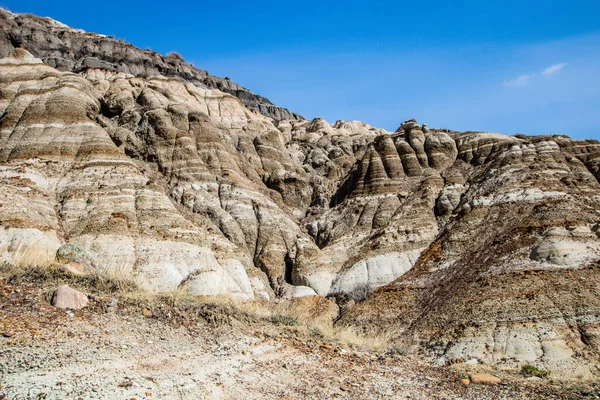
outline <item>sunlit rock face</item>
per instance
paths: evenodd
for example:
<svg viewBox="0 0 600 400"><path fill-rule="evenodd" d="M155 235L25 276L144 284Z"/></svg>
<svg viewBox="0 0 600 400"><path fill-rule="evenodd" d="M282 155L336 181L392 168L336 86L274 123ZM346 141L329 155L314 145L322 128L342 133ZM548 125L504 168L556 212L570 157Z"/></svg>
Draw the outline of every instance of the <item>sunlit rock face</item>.
<svg viewBox="0 0 600 400"><path fill-rule="evenodd" d="M158 289L170 289L186 284L195 294L229 294L236 298L250 299L255 297L248 277L257 272L247 260L249 272L242 266L243 254L236 255L234 246L222 237L211 237L201 222L185 218L162 187L152 182L139 165L115 144L102 122L102 91L98 90L98 82L72 73L62 73L40 63L24 51L20 50L0 66L0 79L3 89L2 108L3 116L0 122L0 178L3 182L1 251L4 260L16 264L53 262L58 247L65 242L80 245L92 254L103 269L135 276L146 286Z"/></svg>
<svg viewBox="0 0 600 400"><path fill-rule="evenodd" d="M567 376L592 376L600 345L600 310L598 274L600 270L599 212L600 190L594 166L598 153L598 143L574 141L563 136L543 137L512 137L483 133L453 134L458 153L456 161L447 171L461 169L463 178L446 184L439 193L435 210L441 223L439 233L422 253L413 268L344 315L339 323L359 326L365 331L392 331L409 350L422 353L439 363L462 359L509 367L532 363Z"/></svg>
<svg viewBox="0 0 600 400"><path fill-rule="evenodd" d="M102 268L136 276L146 286L161 290L184 286L196 294L227 294L244 299L254 298L251 277L263 278L261 289L270 288L281 295L289 295L288 286L306 286L322 296L354 290L357 286L380 287L407 271L439 231L433 210L435 195L443 181L438 170L430 167L425 149L420 175L406 176L394 143L408 143L406 138L357 122L339 121L332 125L319 118L312 121L281 121L275 127L269 118L249 111L239 99L219 91L201 88L180 80L158 76L143 78L99 68L90 68L78 74L56 71L20 48L0 64L3 82L1 136L2 177L17 183L2 193L21 200L6 205L5 260L15 263L29 262L28 247L46 263L53 261L53 253L65 242L85 248ZM436 141L441 137L454 142L444 133L433 133ZM448 157L455 158L455 148L448 147ZM15 228L27 229L20 239ZM443 153L435 150L432 159ZM362 220L352 222L360 213Z"/></svg>
<svg viewBox="0 0 600 400"><path fill-rule="evenodd" d="M24 48L46 64L61 71L80 72L89 69L100 69L143 77L164 76L180 79L202 88L216 89L239 98L248 108L275 120L292 119L302 119L300 115L273 104L266 98L256 94L226 78L216 77L185 62L179 54L174 53L164 56L149 49L143 50L123 41L104 35L89 33L79 29L74 29L49 18L42 18L27 14L16 14L0 9L0 25L7 34L0 37L0 57L7 57L14 48Z"/></svg>
<svg viewBox="0 0 600 400"><path fill-rule="evenodd" d="M51 20L0 12L0 20L8 34L0 44L0 105L0 261L19 265L72 263L65 249L77 249L74 270L81 274L101 270L133 278L151 291L182 289L196 295L224 295L240 300L286 298L353 297L374 293L353 307L343 307L337 323L392 336L409 351L420 353L439 363L462 359L510 367L527 363L589 377L599 349L600 143L553 136L531 137L432 129L413 120L404 121L394 133L356 121L305 120L298 116L250 104L247 96L228 80L221 89L205 82L181 60L144 52L102 36L74 30ZM73 55L60 62L65 50L54 52L55 46L71 46Z"/></svg>

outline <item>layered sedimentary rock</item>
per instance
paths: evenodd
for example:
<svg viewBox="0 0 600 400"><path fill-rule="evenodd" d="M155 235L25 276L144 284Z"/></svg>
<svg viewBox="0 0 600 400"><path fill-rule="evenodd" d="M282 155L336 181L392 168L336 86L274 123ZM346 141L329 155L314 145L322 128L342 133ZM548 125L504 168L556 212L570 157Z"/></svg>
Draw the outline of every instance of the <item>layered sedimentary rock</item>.
<svg viewBox="0 0 600 400"><path fill-rule="evenodd" d="M163 56L151 50L141 50L123 41L104 35L89 33L79 29L73 29L57 21L28 14L16 14L0 9L0 26L5 33L0 38L0 58L8 56L14 48L23 47L48 65L62 71L80 72L90 68L97 68L144 77L161 76L174 77L203 88L217 89L238 97L249 109L256 110L264 115L276 120L289 119L301 119L301 116L286 109L275 105L265 97L256 94L226 78L216 77L187 63L176 53Z"/></svg>
<svg viewBox="0 0 600 400"><path fill-rule="evenodd" d="M174 61L175 69L157 67L165 58L139 63L140 50L102 37L70 29L49 20L3 13L5 36L0 42L0 52L11 55L0 62L0 261L16 264L60 264L77 274L104 272L131 277L150 289L163 291L181 288L198 295L226 295L240 300L323 296L337 299L342 312L337 323L392 336L409 351L421 352L439 363L468 360L511 367L528 363L585 376L592 373L598 350L600 230L600 144L596 141L577 141L560 135L533 137L432 129L408 119L393 133L356 121L284 119L273 111L258 113L229 80L222 88L187 75L183 61ZM91 43L101 44L108 58L81 62ZM60 34L64 49L55 54L54 36ZM345 301L365 299L353 306Z"/></svg>
<svg viewBox="0 0 600 400"><path fill-rule="evenodd" d="M251 284L252 268L244 268L252 265L229 242L220 236L212 237L204 225L209 222L185 218L159 184L155 184L131 158L115 144L110 135L100 124L101 92L93 87L95 82L71 73L62 73L35 60L24 50L17 49L0 67L0 79L3 91L0 131L0 150L2 190L1 216L3 224L0 234L4 260L13 263L48 263L54 260L56 252L65 241L78 245L90 251L98 265L120 274L133 274L149 286L161 289L173 288L183 284L190 285L198 295L227 293L239 298L254 298L255 294ZM265 286L261 281L256 289L264 293Z"/></svg>
<svg viewBox="0 0 600 400"><path fill-rule="evenodd" d="M453 164L457 154L455 142L447 133L435 131L425 135L419 126L411 129L400 128L396 133L380 133L368 144L361 157L341 182L331 201L333 206L308 223L308 229L322 249L320 257L332 259L329 282L325 282L323 267L327 263L318 262L311 268L316 278L309 277L308 281L316 279L325 287L323 293L350 292L364 286L373 289L390 282L410 269L421 253L435 238L439 231L435 204L441 190L445 187L446 175L449 182L465 182L460 171L449 167Z"/></svg>
<svg viewBox="0 0 600 400"><path fill-rule="evenodd" d="M577 142L564 137L513 137L484 133L455 135L458 153L454 167L460 166L468 173L464 191L440 233L422 254L413 268L394 282L382 288L343 317L339 323L357 325L366 331L390 331L411 350L423 352L439 363L462 359L509 367L530 363L571 376L590 376L597 372L594 366L600 347L600 285L597 278L600 271L599 185L591 166L598 153L598 142ZM452 202L445 194L444 201Z"/></svg>

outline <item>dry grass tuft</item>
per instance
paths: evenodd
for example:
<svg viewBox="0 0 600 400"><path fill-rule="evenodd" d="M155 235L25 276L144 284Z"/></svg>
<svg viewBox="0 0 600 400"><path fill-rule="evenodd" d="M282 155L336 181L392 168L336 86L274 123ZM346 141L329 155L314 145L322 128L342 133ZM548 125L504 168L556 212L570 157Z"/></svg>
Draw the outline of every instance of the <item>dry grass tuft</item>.
<svg viewBox="0 0 600 400"><path fill-rule="evenodd" d="M83 276L72 274L59 265L54 264L47 266L31 266L15 265L4 263L0 267L0 279L4 279L11 283L16 283L20 281L25 281L38 283L41 285L68 285L86 292L93 292L100 295L126 295L132 293L139 293L143 292L132 278L121 277L105 273L97 273Z"/></svg>
<svg viewBox="0 0 600 400"><path fill-rule="evenodd" d="M131 308L143 310L160 310L158 314L171 314L168 310L175 310L179 313L183 312L179 320L183 325L188 317L199 317L213 325L231 324L234 320L247 325L262 325L275 327L291 327L301 334L316 340L332 342L362 350L385 351L390 347L390 337L383 335L364 335L349 326L333 326L333 321L337 316L337 306L323 298L307 298L291 300L281 300L277 302L258 301L237 302L226 296L205 297L192 295L183 288L179 288L166 292L155 292L144 289L130 276L105 272L99 272L83 276L73 274L59 265L41 266L16 266L5 263L0 266L0 278L10 283L28 282L51 288L65 284L78 290L98 296L118 297L119 303ZM335 307L336 311L332 313L328 307Z"/></svg>

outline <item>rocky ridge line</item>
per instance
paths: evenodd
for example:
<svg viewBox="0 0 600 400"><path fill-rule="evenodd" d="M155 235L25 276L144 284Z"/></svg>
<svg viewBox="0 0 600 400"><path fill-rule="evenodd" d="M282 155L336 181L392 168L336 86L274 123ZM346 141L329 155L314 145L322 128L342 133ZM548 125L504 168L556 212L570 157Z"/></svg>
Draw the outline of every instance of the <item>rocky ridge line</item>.
<svg viewBox="0 0 600 400"><path fill-rule="evenodd" d="M16 14L0 8L0 26L5 34L0 36L0 58L8 56L14 48L23 47L46 64L62 71L80 72L88 68L98 68L145 77L160 76L175 77L203 88L216 89L229 93L241 99L248 109L255 110L266 116L275 120L292 120L303 119L300 115L275 105L265 97L256 94L226 78L216 77L185 62L176 52L165 56L151 50L141 50L126 42L104 35L86 32L80 29L74 29L50 18L44 18L29 14Z"/></svg>

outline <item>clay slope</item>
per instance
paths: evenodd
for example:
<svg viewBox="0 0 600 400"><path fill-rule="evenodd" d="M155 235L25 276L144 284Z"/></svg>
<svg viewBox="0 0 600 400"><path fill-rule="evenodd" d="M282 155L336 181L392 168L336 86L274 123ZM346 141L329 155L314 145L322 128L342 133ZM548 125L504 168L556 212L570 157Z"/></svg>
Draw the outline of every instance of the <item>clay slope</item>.
<svg viewBox="0 0 600 400"><path fill-rule="evenodd" d="M511 137L488 134L460 134L455 136L459 155L452 168L460 168L465 178L462 182L448 183L441 190L436 203L440 232L410 271L352 309L338 323L358 326L365 332L389 332L410 351L421 352L441 364L468 360L505 367L514 367L529 363L554 371L562 371L563 377L590 376L597 373L596 363L600 346L599 219L599 184L594 174L600 148L596 141L579 142L563 137ZM456 205L447 206L454 198Z"/></svg>
<svg viewBox="0 0 600 400"><path fill-rule="evenodd" d="M136 63L142 51L100 36L79 32L49 20L4 13L4 51L11 54L0 62L0 261L15 264L60 264L83 275L96 271L133 277L148 288L161 291L179 289L198 295L226 295L242 300L316 295L334 297L343 308L338 323L391 334L410 351L423 352L440 363L461 359L508 366L535 363L554 370L571 370L576 375L590 375L598 350L598 300L600 143L572 140L565 136L515 137L483 132L459 132L429 128L409 119L393 133L357 121L283 120L248 109L248 101L182 75L183 61L173 61L179 72L153 67L167 59ZM80 62L90 47L105 43L111 62ZM51 46L60 31L62 53L44 52L45 62L31 54ZM62 54L72 54L65 65L49 60ZM379 288L373 295L352 307L351 299L360 300ZM15 37L30 38L17 43Z"/></svg>
<svg viewBox="0 0 600 400"><path fill-rule="evenodd" d="M76 264L83 274L98 268L114 273L134 275L150 288L169 290L180 286L199 295L228 294L240 299L271 298L274 290L281 295L314 294L312 288L294 288L304 275L292 272L305 254L318 255L320 250L298 223L309 207L322 205L335 189L335 173L349 167L366 146L363 136L375 136L377 131L362 123L350 123L359 133L352 134L345 127L338 128L335 148L344 145L349 153L339 152L340 168L327 158L318 171L302 162L305 153L312 154L313 138L322 136L315 128L320 122L294 122L296 141L283 122L279 130L268 118L247 110L239 99L219 91L199 88L192 84L163 76L143 78L92 67L77 75L52 69L20 47L0 63L0 82L2 86L0 132L0 154L2 189L0 248L3 260L15 264L63 262Z"/></svg>
<svg viewBox="0 0 600 400"><path fill-rule="evenodd" d="M255 94L228 79L214 76L187 63L176 53L171 53L165 57L151 50L142 50L115 38L71 28L50 18L43 18L29 14L16 14L0 9L0 27L4 33L0 38L0 57L7 57L15 47L23 47L47 64L61 71L79 72L89 68L100 68L145 77L162 75L177 78L203 88L217 89L240 98L247 107L275 120L290 119L301 119L301 116L286 109L273 104L266 98Z"/></svg>

